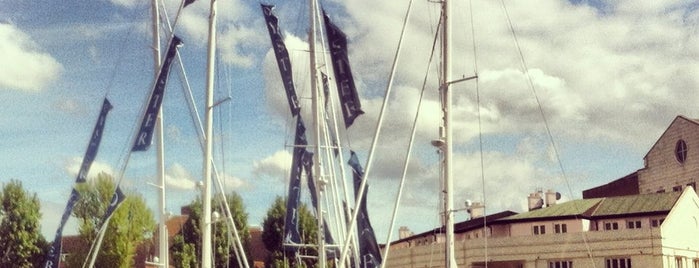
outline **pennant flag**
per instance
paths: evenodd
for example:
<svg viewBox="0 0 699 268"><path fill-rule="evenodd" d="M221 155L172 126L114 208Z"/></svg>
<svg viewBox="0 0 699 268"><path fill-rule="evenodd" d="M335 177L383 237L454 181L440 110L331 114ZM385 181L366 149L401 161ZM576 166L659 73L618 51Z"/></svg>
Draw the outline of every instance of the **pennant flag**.
<svg viewBox="0 0 699 268"><path fill-rule="evenodd" d="M72 189L68 202L63 214L57 231L53 242L47 254L45 262L43 268L50 268L59 267L61 251L62 251L62 233L64 226L72 212L74 205L76 204L80 197L79 193L74 189Z"/></svg>
<svg viewBox="0 0 699 268"><path fill-rule="evenodd" d="M278 18L273 14L272 10L275 6L261 4L262 11L264 15L267 26L280 73L287 97L292 115L297 116L300 110L299 102L296 94L292 75L292 71L290 59L278 25Z"/></svg>
<svg viewBox="0 0 699 268"><path fill-rule="evenodd" d="M299 114L297 122L292 160L292 169L291 169L286 208L286 210L284 244L286 251L291 254L296 253L297 249L293 244L300 244L301 242L298 225L299 221L298 214L298 209L300 198L301 177L303 165L303 159L307 143L305 135L305 127L301 117Z"/></svg>
<svg viewBox="0 0 699 268"><path fill-rule="evenodd" d="M107 114L113 107L106 97L103 102L102 108L96 124L93 130L92 136L84 157L79 171L76 180L77 183L81 183L86 181L86 177L89 171L91 165L95 158L98 151L106 121Z"/></svg>
<svg viewBox="0 0 699 268"><path fill-rule="evenodd" d="M360 267L368 267L373 268L381 266L382 259L372 226L369 220L368 216L366 200L367 196L367 189L365 189L363 197L358 207L359 211L357 222L360 257ZM355 196L359 195L359 189L364 172L354 151L351 151L351 156L348 163L353 170L353 178L354 182Z"/></svg>
<svg viewBox="0 0 699 268"><path fill-rule="evenodd" d="M196 1L194 0L184 0L183 8L184 7L186 7Z"/></svg>
<svg viewBox="0 0 699 268"><path fill-rule="evenodd" d="M331 22L329 17L324 12L324 17L332 64L342 109L342 111L346 127L350 127L358 116L364 113L361 109L361 105L355 85L349 62L347 50L347 39L345 34L336 26Z"/></svg>
<svg viewBox="0 0 699 268"><path fill-rule="evenodd" d="M153 133L155 124L161 105L167 80L171 64L177 52L176 48L182 44L181 40L177 36L173 36L168 49L165 60L160 69L152 91L144 114L141 119L140 128L131 151L144 151L148 149L152 141Z"/></svg>

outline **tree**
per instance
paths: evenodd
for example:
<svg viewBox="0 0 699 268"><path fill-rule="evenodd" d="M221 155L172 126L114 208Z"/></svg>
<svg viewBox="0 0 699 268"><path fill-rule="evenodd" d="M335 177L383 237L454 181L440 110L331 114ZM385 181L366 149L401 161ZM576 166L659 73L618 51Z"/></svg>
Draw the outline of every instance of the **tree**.
<svg viewBox="0 0 699 268"><path fill-rule="evenodd" d="M23 189L21 181L13 180L4 185L0 197L1 204L0 211L0 238L0 267L39 267L44 260L43 255L45 252L47 243L41 234L39 221L41 216L40 211L40 203L35 193L31 195Z"/></svg>
<svg viewBox="0 0 699 268"><path fill-rule="evenodd" d="M202 214L202 203L199 197L189 205L190 212L188 220L184 223L181 233L176 236L172 246L173 256L171 263L177 267L197 267L201 252L201 230L200 225ZM235 252L233 246L233 233L229 233L228 222L225 218L224 207L220 204L221 196L219 195L212 200L213 211L218 212L221 218L212 224L212 228L213 250L215 255L214 262L214 267L239 267L238 262L238 257ZM236 192L232 192L226 196L233 220L235 224L248 261L248 265L252 267L252 261L249 248L250 242L250 236L247 224L247 219L248 215L245 211L242 199Z"/></svg>
<svg viewBox="0 0 699 268"><path fill-rule="evenodd" d="M127 191L125 200L114 212L109 221L95 265L97 267L134 267L133 259L135 255L136 247L152 234L152 229L155 224L152 212L148 208L142 196L132 191ZM73 215L79 219L79 237L83 242L79 251L69 256L66 261L67 266L74 267L80 267L86 259L90 246L97 239L98 229L102 222L102 218L114 192L115 186L111 176L101 172L95 179L85 183L78 184L76 188L80 193L81 197L73 211Z"/></svg>
<svg viewBox="0 0 699 268"><path fill-rule="evenodd" d="M284 251L283 244L283 239L285 227L284 225L286 214L286 200L278 195L273 204L268 210L263 222L262 240L266 248L270 253L269 259L266 262L268 267L314 267L316 261L311 259L304 259L302 263L298 263L294 256L287 256ZM317 238L317 224L314 217L305 204L301 204L298 209L299 221L299 230L303 244L316 244ZM317 249L306 247L301 247L299 254L312 256L317 255Z"/></svg>

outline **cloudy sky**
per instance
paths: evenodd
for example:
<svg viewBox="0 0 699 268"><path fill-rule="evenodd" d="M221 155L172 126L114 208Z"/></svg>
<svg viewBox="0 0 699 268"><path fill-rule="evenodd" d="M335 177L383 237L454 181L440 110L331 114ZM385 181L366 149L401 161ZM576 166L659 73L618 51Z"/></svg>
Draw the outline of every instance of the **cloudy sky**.
<svg viewBox="0 0 699 268"><path fill-rule="evenodd" d="M560 191L566 200L580 198L583 190L617 179L642 167L644 155L677 114L696 118L699 64L698 5L692 1L582 1L542 0L536 1L476 1L454 4L454 77L478 75L480 79L455 85L453 102L455 202L458 208L467 200L486 202L488 214L504 210L525 211L526 194L539 189ZM123 178L123 186L144 196L155 207L155 150L129 155L128 150L139 114L153 80L149 1L124 0L78 1L0 1L0 98L5 100L0 108L0 182L19 180L41 200L44 236L53 236L105 95L115 106L109 116L102 146L91 173L104 172ZM231 100L216 108L216 164L227 191L235 190L243 196L251 225L259 225L275 195L285 195L293 127L258 2L231 0L219 2L216 100L231 96ZM437 138L440 114L436 88L438 60L428 63L440 8L427 1L416 1L411 14L370 176L369 211L380 242L384 242L424 77L428 81L417 128L416 139L397 225L421 232L439 225L439 157L429 141ZM333 0L321 3L350 39L350 59L365 114L342 136L365 164L383 100L408 1ZM168 210L175 212L198 195L194 185L201 178L201 152L196 126L188 108L183 67L200 111L203 98L208 3L200 0L183 11L175 32L183 38L182 59L173 68L164 103ZM282 1L268 1L275 5L292 59L297 90L304 100L309 97L306 6ZM172 20L178 3L166 0L166 12ZM73 220L66 233L76 233ZM457 220L467 219L465 212L457 213Z"/></svg>

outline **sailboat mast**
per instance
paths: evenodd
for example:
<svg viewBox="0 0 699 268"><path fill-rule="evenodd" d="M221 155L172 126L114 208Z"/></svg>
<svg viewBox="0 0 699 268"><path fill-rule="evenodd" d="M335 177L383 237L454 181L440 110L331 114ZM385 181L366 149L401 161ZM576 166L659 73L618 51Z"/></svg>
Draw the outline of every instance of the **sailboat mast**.
<svg viewBox="0 0 699 268"><path fill-rule="evenodd" d="M320 139L320 122L321 118L319 104L320 106L317 82L318 78L316 66L315 48L316 36L316 16L317 4L316 0L309 0L310 4L309 20L310 20L309 42L311 78L312 104L314 128L314 139L315 143L314 152L314 178L317 180L316 185L317 197L318 201L316 214L318 229L317 237L318 249L318 260L319 267L326 267L326 261L325 240L323 214L323 198L324 180L321 173L320 150L319 148L321 144Z"/></svg>
<svg viewBox="0 0 699 268"><path fill-rule="evenodd" d="M452 130L451 126L452 116L451 112L452 104L451 79L451 10L449 0L442 0L442 46L442 81L440 81L440 94L442 98L443 122L444 134L440 133L443 137L444 143L441 149L444 155L443 164L444 187L445 199L444 210L446 239L445 244L445 268L452 268L456 267L454 255L454 228L453 191L452 156Z"/></svg>
<svg viewBox="0 0 699 268"><path fill-rule="evenodd" d="M205 129L205 150L203 164L204 168L203 183L204 188L202 197L203 207L201 226L202 238L202 249L201 253L202 261L202 268L212 268L212 245L211 218L212 210L211 206L212 184L212 167L211 163L213 147L213 99L214 77L215 58L216 32L216 0L211 0L209 23L209 32L208 43L206 84Z"/></svg>
<svg viewBox="0 0 699 268"><path fill-rule="evenodd" d="M163 267L169 267L168 238L168 233L166 224L167 216L165 209L165 191L164 152L163 117L162 106L158 113L156 124L157 150L157 157L158 181L157 185L159 190L159 220L158 231L159 265ZM161 66L160 35L159 27L160 25L159 0L152 0L152 24L154 71L157 80L158 71Z"/></svg>

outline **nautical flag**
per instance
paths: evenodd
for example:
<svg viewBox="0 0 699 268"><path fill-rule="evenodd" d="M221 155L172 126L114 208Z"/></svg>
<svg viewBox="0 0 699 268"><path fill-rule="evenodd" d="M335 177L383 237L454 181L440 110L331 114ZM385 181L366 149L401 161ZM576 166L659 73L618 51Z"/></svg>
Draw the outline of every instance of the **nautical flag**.
<svg viewBox="0 0 699 268"><path fill-rule="evenodd" d="M144 114L141 119L140 128L131 151L144 151L148 149L152 141L153 133L156 120L160 109L171 64L177 52L177 47L182 44L181 40L176 36L173 36L168 49L165 60L160 69L152 91Z"/></svg>
<svg viewBox="0 0 699 268"><path fill-rule="evenodd" d="M329 17L324 12L324 17L332 64L335 75L335 79L339 94L344 119L346 127L350 127L356 118L363 113L351 70L348 57L347 48L347 39L344 33L336 26L331 22Z"/></svg>
<svg viewBox="0 0 699 268"><path fill-rule="evenodd" d="M360 267L368 267L373 268L381 266L382 259L372 226L369 220L368 215L366 202L367 196L367 189L365 188L364 194L358 208L359 212L357 220L357 225L359 241L360 261ZM364 172L354 151L351 151L351 156L348 163L353 170L353 178L354 182L355 196L359 196L359 189Z"/></svg>
<svg viewBox="0 0 699 268"><path fill-rule="evenodd" d="M287 50L278 25L278 18L273 14L272 10L275 6L261 4L262 9L270 36L278 67L280 71L282 82L284 86L292 115L294 116L298 115L300 108L298 99L295 90L292 74L292 69L288 51Z"/></svg>
<svg viewBox="0 0 699 268"><path fill-rule="evenodd" d="M95 158L98 151L102 136L105 125L106 119L108 113L113 107L106 97L103 102L102 108L96 124L93 130L92 136L84 157L79 171L76 180L77 183L85 182L88 173L91 165Z"/></svg>
<svg viewBox="0 0 699 268"><path fill-rule="evenodd" d="M287 252L293 254L297 252L297 247L288 245L301 243L299 228L298 208L300 200L301 177L303 165L303 159L307 143L305 135L305 127L300 114L297 119L297 122L292 160L292 169L290 175L286 208L285 228L284 241L283 243Z"/></svg>
<svg viewBox="0 0 699 268"><path fill-rule="evenodd" d="M76 204L80 197L79 193L74 189L72 189L68 202L63 214L57 231L53 242L47 254L45 263L43 267L48 268L59 267L61 251L62 251L62 233L64 226L72 212L74 205Z"/></svg>
<svg viewBox="0 0 699 268"><path fill-rule="evenodd" d="M196 1L194 0L184 0L183 8L184 7L186 7Z"/></svg>

